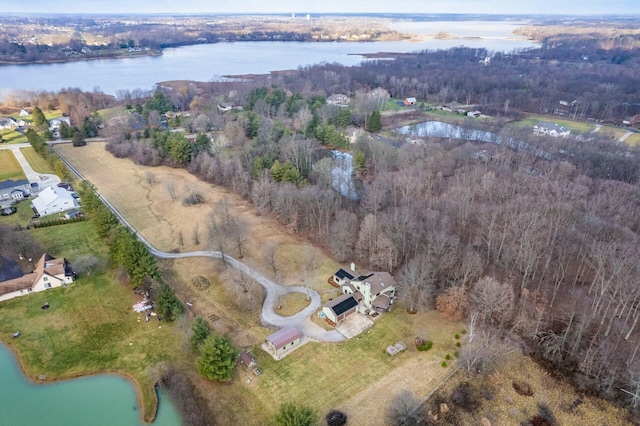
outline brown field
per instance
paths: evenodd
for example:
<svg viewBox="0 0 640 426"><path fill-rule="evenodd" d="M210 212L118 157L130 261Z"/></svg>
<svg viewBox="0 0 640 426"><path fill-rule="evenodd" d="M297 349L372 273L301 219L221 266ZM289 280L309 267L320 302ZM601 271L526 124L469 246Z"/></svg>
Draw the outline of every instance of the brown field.
<svg viewBox="0 0 640 426"><path fill-rule="evenodd" d="M14 155L12 151L8 150L0 150L0 181L11 179L15 180L26 179L26 175L24 173L20 165Z"/></svg>

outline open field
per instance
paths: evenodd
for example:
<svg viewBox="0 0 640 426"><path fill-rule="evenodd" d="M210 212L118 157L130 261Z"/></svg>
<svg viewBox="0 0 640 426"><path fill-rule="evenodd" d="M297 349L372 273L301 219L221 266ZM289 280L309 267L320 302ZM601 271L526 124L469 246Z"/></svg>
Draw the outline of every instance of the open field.
<svg viewBox="0 0 640 426"><path fill-rule="evenodd" d="M39 173L50 174L55 174L55 171L45 159L41 155L36 152L33 147L20 148L20 150L26 158L30 165L32 166L33 170Z"/></svg>
<svg viewBox="0 0 640 426"><path fill-rule="evenodd" d="M640 146L640 133L634 133L626 139L625 142L627 144L630 146L637 147L639 144Z"/></svg>
<svg viewBox="0 0 640 426"><path fill-rule="evenodd" d="M568 119L563 119L556 116L548 116L531 114L522 120L510 123L510 126L529 129L533 129L533 126L542 121L554 123L569 129L574 133L582 134L591 132L595 129L595 125L591 123L576 121Z"/></svg>
<svg viewBox="0 0 640 426"><path fill-rule="evenodd" d="M6 180L10 179L17 180L26 179L26 176L23 171L20 165L14 155L10 150L0 150L0 182Z"/></svg>
<svg viewBox="0 0 640 426"><path fill-rule="evenodd" d="M2 129L0 132L0 136L2 137L3 143L15 144L24 143L28 141L25 135L21 133L11 129Z"/></svg>
<svg viewBox="0 0 640 426"><path fill-rule="evenodd" d="M456 411L459 416L459 424L479 425L484 416L494 425L510 425L527 424L532 417L539 413L539 407L545 406L556 420L553 424L562 425L629 425L628 412L605 401L587 396L578 392L569 385L550 375L530 358L519 354L513 354L491 374L478 376L470 376L465 372L460 372L453 378L426 403L424 409L437 413L439 409L437 405L443 399L452 411ZM465 382L470 384L473 396L479 404L478 408L467 411L460 408L450 401L451 392L458 386ZM522 395L515 391L513 383L524 383L530 386L532 392L531 396ZM570 410L571 404L580 399L581 403L574 409Z"/></svg>
<svg viewBox="0 0 640 426"><path fill-rule="evenodd" d="M114 280L110 273L97 273L89 277L81 277L72 285L3 302L0 306L0 339L18 354L19 360L26 374L33 379L44 372L47 381L108 372L115 372L128 376L135 382L145 418L150 420L155 414L157 400L153 385L155 381L149 374L148 369L158 363L176 358L182 341L175 328L165 323L139 321L142 315L134 313L131 307L138 299L130 289ZM68 257L72 260L81 254L89 253L105 258L106 248L97 237L89 221L68 225L32 230L32 234L48 248L50 255ZM18 330L22 333L20 339L11 339L11 335ZM52 306L46 310L39 308L46 301Z"/></svg>

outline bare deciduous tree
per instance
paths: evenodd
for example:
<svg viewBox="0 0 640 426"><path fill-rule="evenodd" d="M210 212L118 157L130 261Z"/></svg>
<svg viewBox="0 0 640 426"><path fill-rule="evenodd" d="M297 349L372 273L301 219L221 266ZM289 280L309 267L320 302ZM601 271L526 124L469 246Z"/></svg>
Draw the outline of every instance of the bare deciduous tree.
<svg viewBox="0 0 640 426"><path fill-rule="evenodd" d="M470 300L475 307L480 313L483 322L497 323L502 324L505 320L509 318L514 306L514 292L512 286L508 283L501 283L494 278L486 276L479 280L473 287L470 293Z"/></svg>
<svg viewBox="0 0 640 426"><path fill-rule="evenodd" d="M176 202L175 201L177 197L176 190L176 184L174 180L170 179L165 182L165 189L170 198L172 202Z"/></svg>
<svg viewBox="0 0 640 426"><path fill-rule="evenodd" d="M422 419L417 409L420 401L412 392L406 389L403 389L391 399L387 412L387 424L395 426L411 426L420 424Z"/></svg>
<svg viewBox="0 0 640 426"><path fill-rule="evenodd" d="M398 278L400 300L406 307L408 311L415 312L420 309L427 307L432 301L435 289L431 272L428 263L422 258L412 258L402 269Z"/></svg>

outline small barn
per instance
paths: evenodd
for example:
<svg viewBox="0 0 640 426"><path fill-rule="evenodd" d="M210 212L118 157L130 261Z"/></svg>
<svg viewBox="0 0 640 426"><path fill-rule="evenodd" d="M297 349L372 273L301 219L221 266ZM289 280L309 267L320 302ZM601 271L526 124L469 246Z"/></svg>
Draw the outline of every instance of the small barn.
<svg viewBox="0 0 640 426"><path fill-rule="evenodd" d="M266 337L266 345L268 349L273 355L278 356L300 344L303 337L301 333L294 327L285 327Z"/></svg>
<svg viewBox="0 0 640 426"><path fill-rule="evenodd" d="M326 318L335 324L357 311L359 304L363 297L359 290L352 294L344 294L323 305L322 312Z"/></svg>
<svg viewBox="0 0 640 426"><path fill-rule="evenodd" d="M240 360L247 368L251 369L255 367L257 365L255 361L248 352L244 351L240 354Z"/></svg>

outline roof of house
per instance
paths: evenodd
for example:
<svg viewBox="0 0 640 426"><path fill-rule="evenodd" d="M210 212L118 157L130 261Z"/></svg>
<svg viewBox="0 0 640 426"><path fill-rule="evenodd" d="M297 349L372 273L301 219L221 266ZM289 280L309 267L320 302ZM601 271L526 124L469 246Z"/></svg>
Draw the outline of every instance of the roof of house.
<svg viewBox="0 0 640 426"><path fill-rule="evenodd" d="M0 282L0 295L19 290L22 290L30 288L39 280L42 275L46 274L52 276L56 276L65 275L68 270L68 265L64 258L55 258L45 253L38 261L33 272L11 280Z"/></svg>
<svg viewBox="0 0 640 426"><path fill-rule="evenodd" d="M11 117L0 117L0 125L11 124L13 124L17 122Z"/></svg>
<svg viewBox="0 0 640 426"><path fill-rule="evenodd" d="M285 327L270 335L265 339L270 342L271 342L276 349L279 349L299 338L303 336L296 328L292 327Z"/></svg>
<svg viewBox="0 0 640 426"><path fill-rule="evenodd" d="M372 303L372 306L379 308L386 309L390 306L390 300L389 296L385 294L381 294L381 295L375 298Z"/></svg>
<svg viewBox="0 0 640 426"><path fill-rule="evenodd" d="M0 255L0 282L10 280L21 277L23 273L17 261L5 256Z"/></svg>
<svg viewBox="0 0 640 426"><path fill-rule="evenodd" d="M341 279L345 279L345 278L350 280L354 278L354 275L350 272L354 272L352 273L355 274L355 272L350 270L347 271L347 270L340 268L335 274L335 276Z"/></svg>
<svg viewBox="0 0 640 426"><path fill-rule="evenodd" d="M366 276L357 277L356 281L364 282L370 284L370 290L372 295L375 295L390 287L391 286L395 286L396 283L393 277L387 272L374 272Z"/></svg>
<svg viewBox="0 0 640 426"><path fill-rule="evenodd" d="M363 296L360 292L356 292L352 294L344 294L324 305L324 307L331 309L335 314L337 316L341 315L354 307L358 305Z"/></svg>
<svg viewBox="0 0 640 426"><path fill-rule="evenodd" d="M414 97L410 97L406 98L406 101L415 103L416 101L417 103L417 99Z"/></svg>
<svg viewBox="0 0 640 426"><path fill-rule="evenodd" d="M11 179L0 182L0 190L9 189L16 188L14 187L25 185L29 185L29 181L25 179L15 181Z"/></svg>
<svg viewBox="0 0 640 426"><path fill-rule="evenodd" d="M555 123L548 122L544 121L546 122L540 122L534 126L538 128L543 128L547 130L547 131L551 131L554 130L559 133L568 131L568 129L559 125Z"/></svg>
<svg viewBox="0 0 640 426"><path fill-rule="evenodd" d="M38 197L34 199L32 203L36 210L40 213L44 212L48 207L58 199L66 199L72 201L71 206L77 207L77 202L70 192L63 188L50 186L41 191Z"/></svg>

